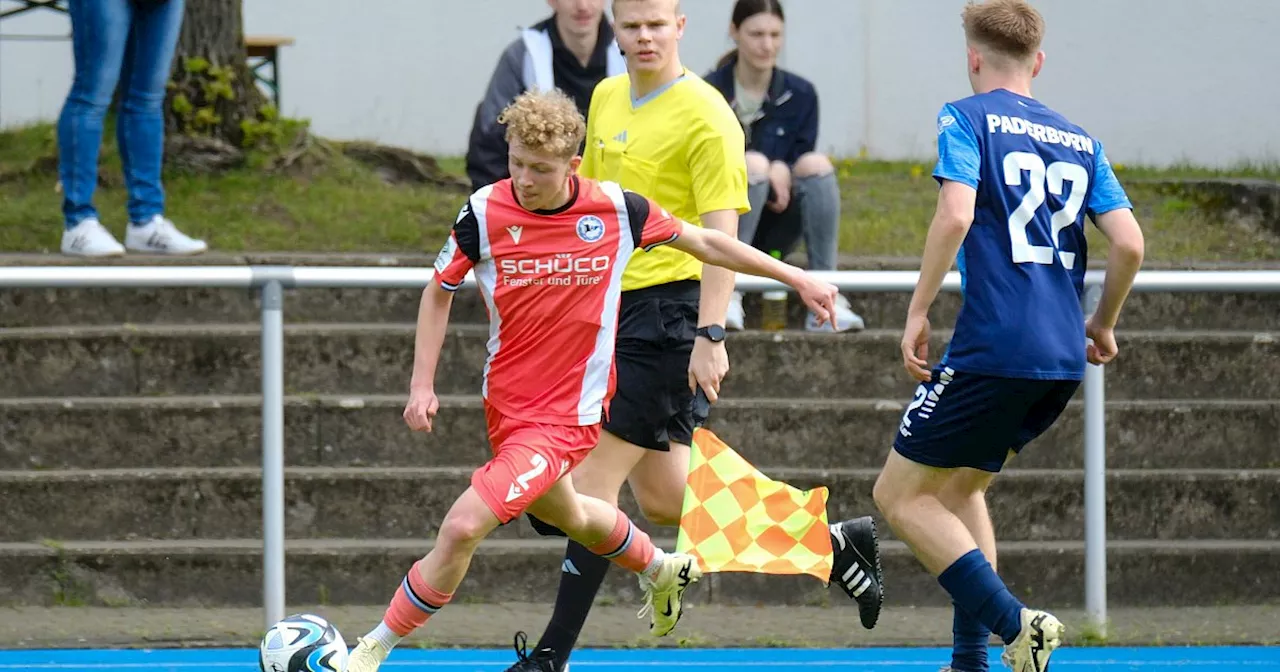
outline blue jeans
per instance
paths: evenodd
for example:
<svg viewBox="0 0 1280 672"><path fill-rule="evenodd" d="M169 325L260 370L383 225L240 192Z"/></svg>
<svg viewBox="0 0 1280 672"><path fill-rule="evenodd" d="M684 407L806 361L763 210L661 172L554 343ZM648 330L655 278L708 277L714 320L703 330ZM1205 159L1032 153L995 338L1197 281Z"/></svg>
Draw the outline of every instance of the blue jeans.
<svg viewBox="0 0 1280 672"><path fill-rule="evenodd" d="M184 0L69 0L69 10L72 23L75 78L58 120L59 172L64 195L63 214L68 229L85 219L99 216L92 202L97 182L99 151L104 129L104 118L118 83L123 83L117 126L117 138L129 197L127 207L130 222L143 223L164 212L164 192L161 180L164 139L163 107L172 61L184 14Z"/></svg>

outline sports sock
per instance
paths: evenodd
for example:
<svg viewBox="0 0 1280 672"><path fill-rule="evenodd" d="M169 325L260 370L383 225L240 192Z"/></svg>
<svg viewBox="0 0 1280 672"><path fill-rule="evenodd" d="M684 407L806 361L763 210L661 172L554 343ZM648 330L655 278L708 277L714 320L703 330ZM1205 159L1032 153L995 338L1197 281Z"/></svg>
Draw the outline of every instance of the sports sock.
<svg viewBox="0 0 1280 672"><path fill-rule="evenodd" d="M374 629L368 636L386 644L390 638L385 632L388 630L402 639L421 626L451 600L452 594L441 593L430 587L422 577L420 571L421 559L411 567L396 591L384 616L383 624L386 630Z"/></svg>
<svg viewBox="0 0 1280 672"><path fill-rule="evenodd" d="M548 648L555 650L558 666L562 666L568 659L577 641L601 585L612 562L590 551L576 542L570 541L567 546L559 587L552 616L537 644L537 650Z"/></svg>
<svg viewBox="0 0 1280 672"><path fill-rule="evenodd" d="M631 520L621 510L616 510L616 520L614 528L604 540L597 544L587 547L590 551L636 573L645 573L652 572L656 549L648 535L634 526Z"/></svg>
<svg viewBox="0 0 1280 672"><path fill-rule="evenodd" d="M384 648L389 651L395 647L404 637L394 632L384 621L380 623L371 632L366 635L365 639L371 639L377 642Z"/></svg>
<svg viewBox="0 0 1280 672"><path fill-rule="evenodd" d="M999 636L1007 644L1011 644L1021 631L1021 611L1024 607L1009 591L979 549L974 549L957 560L939 575L938 582L951 596L954 602Z"/></svg>
<svg viewBox="0 0 1280 672"><path fill-rule="evenodd" d="M952 603L954 608L953 623L953 649L951 666L952 670L966 672L988 672L988 647L991 631L957 604Z"/></svg>

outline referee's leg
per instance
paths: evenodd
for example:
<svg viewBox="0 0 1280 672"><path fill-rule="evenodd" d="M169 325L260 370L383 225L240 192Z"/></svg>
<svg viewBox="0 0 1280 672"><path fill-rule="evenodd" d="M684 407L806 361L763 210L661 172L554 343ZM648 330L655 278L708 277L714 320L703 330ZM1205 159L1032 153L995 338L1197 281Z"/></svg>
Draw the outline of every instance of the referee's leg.
<svg viewBox="0 0 1280 672"><path fill-rule="evenodd" d="M572 474L574 488L581 493L616 505L622 484L647 454L667 450L666 429L670 404L661 381L664 372L654 362L661 359L661 337L637 328L629 332L626 325L655 325L661 323L654 305L638 305L625 311L633 320L624 317L621 331L634 337L620 339L616 347L617 389L597 445ZM611 563L571 540L567 545L553 614L537 644L537 650L551 649L559 671L571 654ZM510 670L524 670L518 664Z"/></svg>

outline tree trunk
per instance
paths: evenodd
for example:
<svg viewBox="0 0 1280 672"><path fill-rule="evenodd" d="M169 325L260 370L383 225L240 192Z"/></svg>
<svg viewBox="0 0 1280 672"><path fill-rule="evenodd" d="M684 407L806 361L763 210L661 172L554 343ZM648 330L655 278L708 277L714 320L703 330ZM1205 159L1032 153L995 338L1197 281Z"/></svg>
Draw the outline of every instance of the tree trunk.
<svg viewBox="0 0 1280 672"><path fill-rule="evenodd" d="M203 137L223 141L236 148L241 147L245 134L241 122L257 120L266 100L255 85L246 61L241 0L187 0L184 20L175 55L166 116L167 131L172 134Z"/></svg>

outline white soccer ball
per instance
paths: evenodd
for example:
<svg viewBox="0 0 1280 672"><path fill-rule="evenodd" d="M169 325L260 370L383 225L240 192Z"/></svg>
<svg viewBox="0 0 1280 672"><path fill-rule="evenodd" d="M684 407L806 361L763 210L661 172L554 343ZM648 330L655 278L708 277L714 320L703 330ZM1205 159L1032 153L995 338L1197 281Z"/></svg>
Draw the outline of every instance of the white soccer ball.
<svg viewBox="0 0 1280 672"><path fill-rule="evenodd" d="M344 672L348 662L348 651L346 643L337 628L321 617L313 614L294 614L275 624L264 636L260 645L259 663L261 672Z"/></svg>

